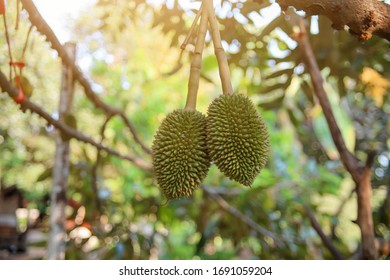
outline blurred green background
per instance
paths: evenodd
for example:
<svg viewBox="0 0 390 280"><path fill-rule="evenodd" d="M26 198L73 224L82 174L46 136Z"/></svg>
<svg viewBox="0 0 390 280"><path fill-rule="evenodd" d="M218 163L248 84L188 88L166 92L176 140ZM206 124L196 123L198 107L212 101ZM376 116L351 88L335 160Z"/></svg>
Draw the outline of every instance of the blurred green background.
<svg viewBox="0 0 390 280"><path fill-rule="evenodd" d="M68 194L66 259L329 259L334 258L323 245L305 213L305 205L311 209L324 231L343 254L349 258L358 248L361 233L356 223L357 209L355 186L350 176L341 163L320 106L313 94L310 77L303 64L296 42L292 39L294 10L271 18L266 15L280 8L268 1L216 0L223 42L229 60L234 90L251 96L267 123L270 133L272 149L270 161L250 188L231 181L212 166L202 189L198 189L191 198L167 202L160 192L152 173L143 170L126 161L103 153L97 169L97 195L93 192L92 179L97 155L96 148L71 139L71 160ZM187 50L180 56L180 45L187 33L200 1L100 1L68 23L71 27L71 37L77 44L77 63L91 80L94 89L105 102L124 111L147 146L151 146L153 136L164 117L176 108L184 108L191 55ZM360 42L346 31L335 31L327 18L310 17L308 21L312 46L325 81L324 85L347 146L362 162L373 149L376 155L372 171L372 187L375 234L378 239L390 240L390 151L389 94L390 63L389 42L376 36L365 42ZM45 237L28 243L28 248L45 248L50 208L48 197L51 189L55 147L53 128L40 118L28 111L23 113L7 94L1 93L0 98L0 173L4 185L18 184L28 201L27 209L39 209L40 219L36 227ZM61 61L42 36L33 28L25 59L26 65L24 73L33 86L32 100L54 116L57 112L61 73ZM217 64L208 35L198 97L198 110L205 113L210 102L221 93ZM99 140L99 129L105 120L105 115L91 104L77 83L74 110L79 130ZM151 158L136 143L120 118L115 116L108 122L104 143L125 154L131 154L150 162ZM14 30L15 16L13 5L9 5L10 37L15 57L20 56L30 23L24 11L20 15L19 30ZM4 31L0 28L0 69L8 74L8 55ZM100 200L101 210L97 208L96 198Z"/></svg>

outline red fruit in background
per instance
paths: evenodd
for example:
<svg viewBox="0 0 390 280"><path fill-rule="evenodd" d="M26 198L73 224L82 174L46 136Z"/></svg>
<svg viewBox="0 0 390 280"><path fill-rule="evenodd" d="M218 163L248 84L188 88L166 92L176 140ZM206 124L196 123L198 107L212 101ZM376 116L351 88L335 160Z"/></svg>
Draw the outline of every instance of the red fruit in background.
<svg viewBox="0 0 390 280"><path fill-rule="evenodd" d="M20 88L19 87L18 95L14 98L15 102L19 104L23 103L24 99L25 101L25 96L22 89Z"/></svg>
<svg viewBox="0 0 390 280"><path fill-rule="evenodd" d="M17 88L21 88L26 98L30 98L31 97L33 92L33 88L30 82L26 77L22 75L23 76L18 76L14 77L13 82L13 83Z"/></svg>
<svg viewBox="0 0 390 280"><path fill-rule="evenodd" d="M0 15L4 15L5 13L5 4L4 0L0 0Z"/></svg>
<svg viewBox="0 0 390 280"><path fill-rule="evenodd" d="M25 94L24 94L20 78L21 77L17 76L14 78L14 82L18 88L18 94L14 99L16 103L21 104L25 99Z"/></svg>
<svg viewBox="0 0 390 280"><path fill-rule="evenodd" d="M25 63L22 61L10 61L9 64L12 65L13 65L19 68L20 69L24 68L25 67Z"/></svg>

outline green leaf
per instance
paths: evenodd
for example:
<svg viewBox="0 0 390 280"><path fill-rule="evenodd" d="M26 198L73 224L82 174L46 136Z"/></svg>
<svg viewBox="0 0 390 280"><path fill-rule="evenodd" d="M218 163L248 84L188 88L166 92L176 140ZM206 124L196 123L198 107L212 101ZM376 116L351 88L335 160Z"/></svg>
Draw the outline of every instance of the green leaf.
<svg viewBox="0 0 390 280"><path fill-rule="evenodd" d="M282 107L285 96L285 94L282 94L282 95L278 97L271 100L269 100L262 102L258 103L258 106L266 110L269 110Z"/></svg>
<svg viewBox="0 0 390 280"><path fill-rule="evenodd" d="M277 83L273 85L269 86L266 86L262 88L260 93L263 94L267 94L271 92L279 89L286 90L290 84L292 80L292 76L290 76L287 80L286 82L282 83Z"/></svg>
<svg viewBox="0 0 390 280"><path fill-rule="evenodd" d="M49 168L43 171L38 177L36 181L37 182L41 182L47 179L52 177L52 173L53 169L52 167L50 168Z"/></svg>
<svg viewBox="0 0 390 280"><path fill-rule="evenodd" d="M289 76L291 76L293 73L294 69L292 68L288 68L286 69L280 70L273 73L267 76L266 79L270 79L278 77L283 75L286 74Z"/></svg>

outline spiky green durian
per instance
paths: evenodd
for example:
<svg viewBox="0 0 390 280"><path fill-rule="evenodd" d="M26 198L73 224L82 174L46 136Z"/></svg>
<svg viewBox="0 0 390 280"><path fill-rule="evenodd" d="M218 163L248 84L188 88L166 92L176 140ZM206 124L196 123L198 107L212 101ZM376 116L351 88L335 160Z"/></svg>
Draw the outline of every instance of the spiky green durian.
<svg viewBox="0 0 390 280"><path fill-rule="evenodd" d="M175 199L190 196L197 187L199 186L206 176L210 165L210 161L208 157L206 142L206 118L200 111L179 109L168 114L161 124L155 136L152 147L152 157L154 169L158 184L165 196L169 199Z"/></svg>
<svg viewBox="0 0 390 280"><path fill-rule="evenodd" d="M253 182L255 178L265 165L269 158L270 144L268 130L265 123L251 100L246 95L238 94L223 94L212 102L208 108L207 125L207 143L210 158L227 177L249 187Z"/></svg>

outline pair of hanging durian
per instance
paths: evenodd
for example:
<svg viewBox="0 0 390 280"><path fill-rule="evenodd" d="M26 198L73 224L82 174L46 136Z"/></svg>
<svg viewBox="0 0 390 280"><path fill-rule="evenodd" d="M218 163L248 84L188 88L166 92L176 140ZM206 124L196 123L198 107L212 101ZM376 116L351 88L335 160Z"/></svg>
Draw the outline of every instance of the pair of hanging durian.
<svg viewBox="0 0 390 280"><path fill-rule="evenodd" d="M201 17L194 54L191 67L186 105L184 109L178 109L168 114L161 124L155 136L152 147L152 156L155 174L159 185L163 193L169 200L190 196L206 177L211 161L229 178L250 187L257 175L265 165L269 157L270 145L267 127L251 100L247 96L240 94L234 94L232 89L228 64L221 42L217 20L215 16L212 0L203 0L200 17ZM219 70L224 94L217 98L209 105L207 117L196 110L196 102L199 83L202 54L208 22L210 22L210 29L218 62Z"/></svg>

